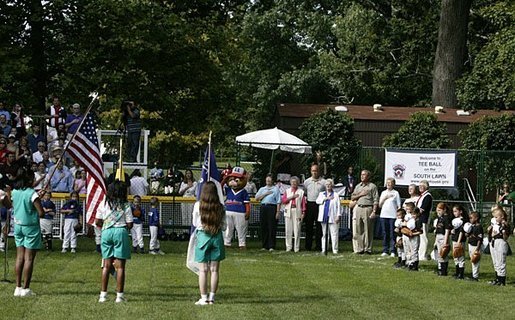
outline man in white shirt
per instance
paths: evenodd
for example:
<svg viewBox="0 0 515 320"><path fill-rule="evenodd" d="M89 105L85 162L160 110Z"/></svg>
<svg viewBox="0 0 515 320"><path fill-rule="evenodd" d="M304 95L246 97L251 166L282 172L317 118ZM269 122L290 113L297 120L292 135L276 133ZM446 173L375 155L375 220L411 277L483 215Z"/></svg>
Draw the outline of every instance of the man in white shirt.
<svg viewBox="0 0 515 320"><path fill-rule="evenodd" d="M307 251L312 251L313 236L315 236L315 251L322 251L322 232L321 223L317 220L319 207L316 200L320 192L324 191L326 180L319 176L319 166L315 164L311 166L311 177L304 181L304 187L306 188L307 198L307 203L306 214L304 219L305 225L305 247Z"/></svg>
<svg viewBox="0 0 515 320"><path fill-rule="evenodd" d="M148 194L148 189L149 185L145 178L141 177L141 173L139 169L135 169L130 180L130 193L131 195L135 195L144 196Z"/></svg>
<svg viewBox="0 0 515 320"><path fill-rule="evenodd" d="M37 146L38 150L32 154L32 159L34 163L38 163L43 161L43 153L44 153L46 148L46 144L43 142L38 142Z"/></svg>

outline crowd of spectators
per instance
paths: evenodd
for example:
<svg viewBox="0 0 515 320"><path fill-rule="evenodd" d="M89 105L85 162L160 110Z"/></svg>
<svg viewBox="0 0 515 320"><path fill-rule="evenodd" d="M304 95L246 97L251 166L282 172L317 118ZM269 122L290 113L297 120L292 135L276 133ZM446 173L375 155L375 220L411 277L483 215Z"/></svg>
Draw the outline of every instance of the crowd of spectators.
<svg viewBox="0 0 515 320"><path fill-rule="evenodd" d="M61 192L68 193L75 191L82 194L86 192L85 171L74 162L68 154L63 153L66 144L78 127L82 119L81 107L77 102L67 108L62 106L58 97L54 97L52 103L47 109L45 115L31 118L25 115L23 105L17 103L12 106L12 110L8 110L6 103L0 101L0 183L2 187L12 188L13 180L17 169L21 167L30 168L35 174L34 188L38 190L45 188L53 192ZM60 158L64 159L56 166Z"/></svg>

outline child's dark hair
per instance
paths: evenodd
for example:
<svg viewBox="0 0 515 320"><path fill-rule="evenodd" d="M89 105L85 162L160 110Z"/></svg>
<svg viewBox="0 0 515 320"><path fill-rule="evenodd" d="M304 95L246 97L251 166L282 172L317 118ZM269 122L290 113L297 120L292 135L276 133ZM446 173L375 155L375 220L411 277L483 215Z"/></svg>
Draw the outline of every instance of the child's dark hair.
<svg viewBox="0 0 515 320"><path fill-rule="evenodd" d="M123 203L127 202L127 187L125 183L121 181L117 180L111 184L109 185L107 195L108 204L109 204L111 208L113 208Z"/></svg>
<svg viewBox="0 0 515 320"><path fill-rule="evenodd" d="M476 217L478 222L482 219L481 218L480 214L476 211L471 211L469 214L469 216L473 216Z"/></svg>
<svg viewBox="0 0 515 320"><path fill-rule="evenodd" d="M419 208L417 207L416 206L413 210L413 214L418 217L419 215L420 217L421 212Z"/></svg>
<svg viewBox="0 0 515 320"><path fill-rule="evenodd" d="M79 193L76 191L72 191L70 194L70 198L73 198L71 197L76 196L78 199L79 197Z"/></svg>
<svg viewBox="0 0 515 320"><path fill-rule="evenodd" d="M468 222L468 215L466 210L463 206L459 204L455 204L453 207L453 209L456 209L462 213L461 217L462 217L464 222Z"/></svg>
<svg viewBox="0 0 515 320"><path fill-rule="evenodd" d="M135 195L134 194L133 199L140 199L141 201L141 196L137 195Z"/></svg>
<svg viewBox="0 0 515 320"><path fill-rule="evenodd" d="M406 213L405 209L401 208L396 211L397 214L401 214L402 217L405 218L403 217L407 214Z"/></svg>
<svg viewBox="0 0 515 320"><path fill-rule="evenodd" d="M415 204L413 202L409 202L405 204L407 208L408 207L410 207L413 211L416 207Z"/></svg>
<svg viewBox="0 0 515 320"><path fill-rule="evenodd" d="M17 170L16 177L14 184L14 189L25 189L30 188L33 186L34 178L34 172L23 167L22 167Z"/></svg>

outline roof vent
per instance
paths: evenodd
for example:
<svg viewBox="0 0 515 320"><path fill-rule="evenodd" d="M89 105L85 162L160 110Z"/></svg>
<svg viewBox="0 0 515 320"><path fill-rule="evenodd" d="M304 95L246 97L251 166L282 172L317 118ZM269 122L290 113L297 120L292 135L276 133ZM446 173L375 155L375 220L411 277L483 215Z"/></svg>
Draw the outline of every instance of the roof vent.
<svg viewBox="0 0 515 320"><path fill-rule="evenodd" d="M347 107L342 105L337 105L339 106L335 106L335 111L340 112L348 112L348 108Z"/></svg>
<svg viewBox="0 0 515 320"><path fill-rule="evenodd" d="M461 110L456 110L456 114L459 116L470 116L471 113L468 111L463 110L459 109Z"/></svg>
<svg viewBox="0 0 515 320"><path fill-rule="evenodd" d="M382 112L384 111L382 105L380 104L374 104L373 107L373 111L376 112Z"/></svg>
<svg viewBox="0 0 515 320"><path fill-rule="evenodd" d="M436 114L445 113L444 108L441 106L435 106L435 108L434 109Z"/></svg>

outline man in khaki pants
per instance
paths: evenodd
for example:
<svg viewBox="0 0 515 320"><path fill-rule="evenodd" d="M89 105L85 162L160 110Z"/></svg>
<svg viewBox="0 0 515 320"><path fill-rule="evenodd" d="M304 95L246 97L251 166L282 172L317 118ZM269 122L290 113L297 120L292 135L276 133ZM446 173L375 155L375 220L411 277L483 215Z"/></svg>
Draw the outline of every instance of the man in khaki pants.
<svg viewBox="0 0 515 320"><path fill-rule="evenodd" d="M361 173L361 182L355 188L350 200L357 201L353 213L352 228L353 226L353 249L354 253L361 254L365 253L370 254L372 253L373 232L373 220L376 216L379 199L377 186L369 181L371 173L367 170L363 170Z"/></svg>

